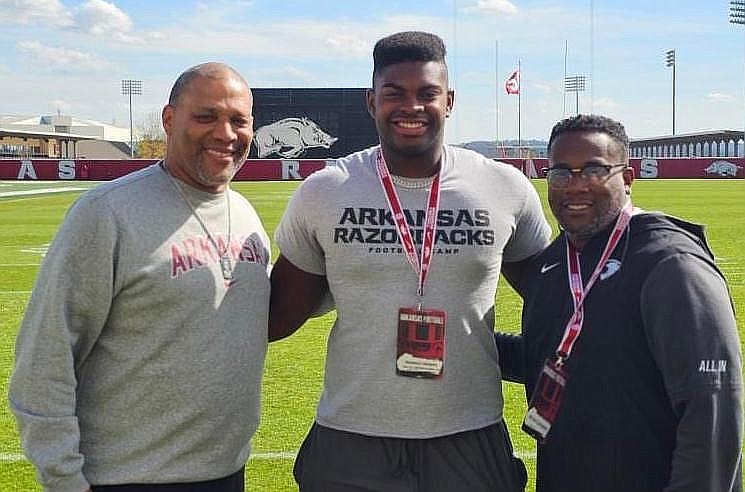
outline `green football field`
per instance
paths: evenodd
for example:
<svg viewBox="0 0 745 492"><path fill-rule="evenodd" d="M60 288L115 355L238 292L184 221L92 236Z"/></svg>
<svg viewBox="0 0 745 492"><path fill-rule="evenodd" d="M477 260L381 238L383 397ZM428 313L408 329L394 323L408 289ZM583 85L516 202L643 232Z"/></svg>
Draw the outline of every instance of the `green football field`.
<svg viewBox="0 0 745 492"><path fill-rule="evenodd" d="M21 452L14 420L7 407L7 382L12 368L14 339L42 257L66 210L83 189L92 185L84 182L26 182L0 181L0 334L0 491L41 491L34 479L34 471ZM292 337L270 346L264 378L262 422L253 443L253 453L248 464L247 491L296 491L291 473L294 456L313 418L315 405L321 389L326 338L333 320L333 313L313 320ZM710 243L728 280L736 308L741 339L745 316L745 180L637 180L634 185L632 197L636 206L649 210L660 210L696 222L706 224ZM272 234L290 196L297 186L297 182L240 182L233 185L256 206L268 232ZM505 382L506 416L517 452L527 463L531 480L527 489L532 491L535 462L533 441L518 429L525 407L522 387ZM497 330L516 331L519 325L520 300L503 282L497 297ZM535 183L550 217L545 198L545 181L536 179Z"/></svg>

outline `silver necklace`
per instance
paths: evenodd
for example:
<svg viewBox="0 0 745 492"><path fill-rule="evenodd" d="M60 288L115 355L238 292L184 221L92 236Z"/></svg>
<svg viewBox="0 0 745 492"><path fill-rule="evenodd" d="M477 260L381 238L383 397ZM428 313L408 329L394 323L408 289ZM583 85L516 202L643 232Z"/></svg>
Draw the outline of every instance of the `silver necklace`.
<svg viewBox="0 0 745 492"><path fill-rule="evenodd" d="M408 189L422 189L427 188L431 185L434 180L435 176L431 176L422 178L412 178L391 174L391 177L394 184L401 186Z"/></svg>
<svg viewBox="0 0 745 492"><path fill-rule="evenodd" d="M193 216L195 217L219 256L219 262L224 280L231 281L233 277L233 267L228 253L230 248L231 232L231 216L230 207L229 188L226 189L225 193L227 213L227 239L224 251L221 252L217 242L201 217L186 196L180 185L171 174L166 165L165 161L161 161L160 165L171 183L181 198L189 208Z"/></svg>

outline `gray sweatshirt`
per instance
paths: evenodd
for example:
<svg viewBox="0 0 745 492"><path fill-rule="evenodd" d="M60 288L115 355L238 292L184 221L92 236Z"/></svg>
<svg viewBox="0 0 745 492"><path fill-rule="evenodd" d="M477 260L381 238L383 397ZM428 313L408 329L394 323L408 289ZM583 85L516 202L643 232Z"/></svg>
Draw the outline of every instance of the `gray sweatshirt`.
<svg viewBox="0 0 745 492"><path fill-rule="evenodd" d="M88 191L71 207L43 263L17 339L15 368L10 382L9 401L17 420L24 450L37 469L39 482L49 491L82 491L91 484L183 482L209 480L232 474L244 465L259 417L261 377L266 350L269 285L266 271L270 253L268 238L252 206L236 192L229 191L232 222L228 241L226 195L205 193L180 183L183 197L161 168L155 165ZM217 251L227 247L234 273L232 281L224 281ZM216 249L185 200L189 201L217 243Z"/></svg>

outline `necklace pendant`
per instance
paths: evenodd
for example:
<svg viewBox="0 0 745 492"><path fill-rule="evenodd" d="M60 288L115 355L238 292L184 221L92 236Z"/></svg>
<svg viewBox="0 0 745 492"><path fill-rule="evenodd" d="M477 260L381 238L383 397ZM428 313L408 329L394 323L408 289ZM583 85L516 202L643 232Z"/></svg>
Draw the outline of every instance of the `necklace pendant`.
<svg viewBox="0 0 745 492"><path fill-rule="evenodd" d="M229 256L223 255L219 260L222 273L224 280L228 281L232 280L233 276L233 270Z"/></svg>

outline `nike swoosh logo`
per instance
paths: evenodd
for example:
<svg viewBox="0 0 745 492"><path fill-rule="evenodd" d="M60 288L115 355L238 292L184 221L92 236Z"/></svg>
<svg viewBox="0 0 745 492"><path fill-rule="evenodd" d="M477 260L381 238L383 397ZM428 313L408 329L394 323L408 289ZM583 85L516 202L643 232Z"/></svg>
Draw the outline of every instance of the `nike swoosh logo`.
<svg viewBox="0 0 745 492"><path fill-rule="evenodd" d="M544 263L541 267L540 272L542 274L544 274L551 270L559 265L558 261L557 263L555 263L548 265Z"/></svg>

